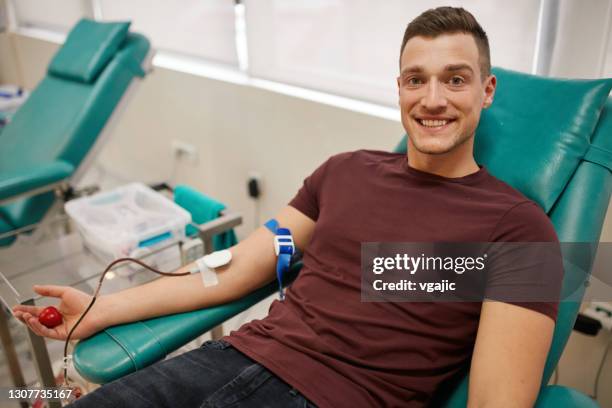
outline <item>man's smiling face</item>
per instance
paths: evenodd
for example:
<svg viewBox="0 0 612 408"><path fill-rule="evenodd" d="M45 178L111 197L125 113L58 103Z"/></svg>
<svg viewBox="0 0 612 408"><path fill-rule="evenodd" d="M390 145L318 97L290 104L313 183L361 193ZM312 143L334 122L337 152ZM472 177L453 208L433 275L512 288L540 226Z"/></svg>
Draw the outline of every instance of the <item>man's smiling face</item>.
<svg viewBox="0 0 612 408"><path fill-rule="evenodd" d="M473 136L479 120L482 108L491 104L495 88L495 76L490 76L485 79L481 78L479 53L475 40L471 35L462 33L440 35L434 38L418 36L411 38L406 44L400 59L400 74L398 78L399 100L403 125L409 136L409 148L424 154L438 155L454 151L459 146L464 146L471 154L473 143Z"/></svg>

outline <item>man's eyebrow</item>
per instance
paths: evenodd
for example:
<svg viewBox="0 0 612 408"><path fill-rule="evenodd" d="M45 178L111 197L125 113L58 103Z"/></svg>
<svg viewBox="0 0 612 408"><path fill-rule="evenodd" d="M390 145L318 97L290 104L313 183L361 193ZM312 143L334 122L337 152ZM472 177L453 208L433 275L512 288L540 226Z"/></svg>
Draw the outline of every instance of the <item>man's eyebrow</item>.
<svg viewBox="0 0 612 408"><path fill-rule="evenodd" d="M472 73L474 72L471 66L467 64L463 63L459 63L457 64L449 64L444 67L444 71L449 72L454 72L463 70L467 70ZM401 70L400 76L403 77L408 74L413 73L422 73L426 70L421 66L416 65L414 66L410 66L405 68Z"/></svg>
<svg viewBox="0 0 612 408"><path fill-rule="evenodd" d="M402 70L400 74L402 77L408 74L409 73L420 73L424 72L424 68L420 66L410 66L403 69Z"/></svg>
<svg viewBox="0 0 612 408"><path fill-rule="evenodd" d="M473 73L473 69L470 65L461 63L462 64L450 64L445 66L444 71L449 71L453 72L456 71L467 70Z"/></svg>

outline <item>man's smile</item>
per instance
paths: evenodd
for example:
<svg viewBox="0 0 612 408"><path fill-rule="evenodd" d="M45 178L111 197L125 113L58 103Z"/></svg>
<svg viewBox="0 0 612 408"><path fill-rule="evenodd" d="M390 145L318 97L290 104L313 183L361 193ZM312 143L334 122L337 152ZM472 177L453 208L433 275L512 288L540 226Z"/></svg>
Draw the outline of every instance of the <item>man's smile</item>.
<svg viewBox="0 0 612 408"><path fill-rule="evenodd" d="M428 132L436 132L441 131L449 127L457 119L448 117L415 117L414 119L421 129L422 128Z"/></svg>

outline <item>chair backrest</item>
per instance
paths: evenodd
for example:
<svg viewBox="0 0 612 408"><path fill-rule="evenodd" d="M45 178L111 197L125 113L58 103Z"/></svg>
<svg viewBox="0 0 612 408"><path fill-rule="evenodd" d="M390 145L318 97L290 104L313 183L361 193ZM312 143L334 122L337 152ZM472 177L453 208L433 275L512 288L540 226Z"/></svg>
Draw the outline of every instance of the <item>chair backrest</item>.
<svg viewBox="0 0 612 408"><path fill-rule="evenodd" d="M77 169L91 149L120 100L135 76L145 76L141 66L146 57L150 47L149 41L142 35L126 32L130 23L100 23L82 19L73 30L50 64L47 74L37 86L2 132L0 147L0 172L16 171L26 169L37 164L62 160L71 164ZM52 202L47 195L27 199L8 206L7 215L12 212L43 214ZM28 216L30 222L39 221ZM13 222L21 217L12 216ZM84 61L82 55L88 57Z"/></svg>
<svg viewBox="0 0 612 408"><path fill-rule="evenodd" d="M493 69L498 78L498 88L493 106L499 103L498 109L483 113L475 140L475 156L478 163L484 164L493 175L516 188L543 208L550 218L562 243L577 242L596 244L599 240L612 189L612 98L608 99L611 84L610 80L591 81L592 89L588 90L587 81L546 79L499 69ZM570 268L566 262L563 289L565 299L560 304L553 342L547 358L542 384L546 385L557 364L571 333L585 289L585 285L576 285L576 279L588 276L596 250L586 256L582 253L574 259ZM436 397L442 405L449 407L462 407L466 406L468 375L444 386ZM394 149L399 152L406 152L406 138ZM546 106L534 106L544 98ZM533 128L525 134L527 126Z"/></svg>

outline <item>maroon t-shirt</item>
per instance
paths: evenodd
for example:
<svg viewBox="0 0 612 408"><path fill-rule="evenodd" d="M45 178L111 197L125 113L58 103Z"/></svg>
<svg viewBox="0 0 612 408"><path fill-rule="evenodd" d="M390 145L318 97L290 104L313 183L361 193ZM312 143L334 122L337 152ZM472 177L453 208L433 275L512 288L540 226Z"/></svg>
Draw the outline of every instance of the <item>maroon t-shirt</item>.
<svg viewBox="0 0 612 408"><path fill-rule="evenodd" d="M298 277L288 290L284 301L273 301L266 319L252 321L231 333L227 340L238 349L266 367L321 407L424 406L440 384L468 366L475 342L481 307L481 302L361 302L361 242L558 242L551 222L539 207L516 190L492 176L483 166L476 172L460 178L448 178L420 171L408 166L406 155L376 151L357 151L333 156L308 177L290 205L316 222L315 230L303 258L303 267ZM557 303L534 302L520 304L556 319ZM513 271L523 274L521 281L529 283L529 271ZM550 277L551 281L560 281L562 270L559 275Z"/></svg>

